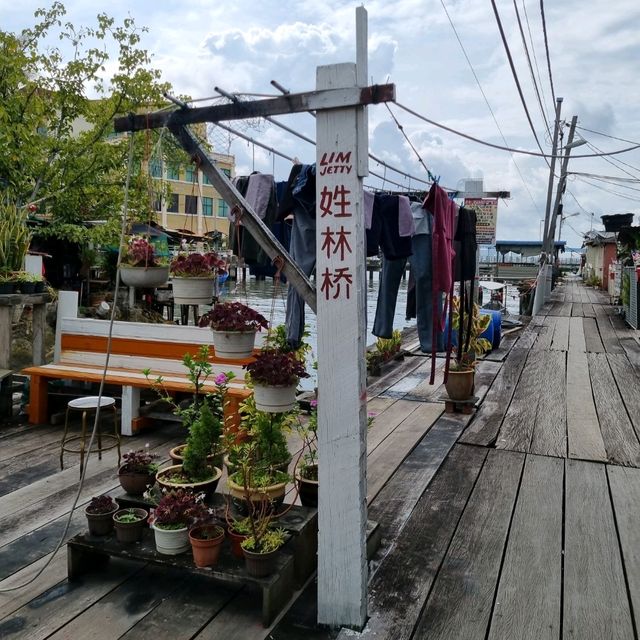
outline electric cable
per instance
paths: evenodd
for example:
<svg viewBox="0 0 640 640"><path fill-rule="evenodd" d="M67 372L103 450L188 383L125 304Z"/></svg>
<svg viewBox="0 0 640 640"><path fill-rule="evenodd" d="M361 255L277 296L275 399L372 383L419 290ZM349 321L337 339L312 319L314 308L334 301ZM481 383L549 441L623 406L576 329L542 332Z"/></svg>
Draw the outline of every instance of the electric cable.
<svg viewBox="0 0 640 640"><path fill-rule="evenodd" d="M595 179L599 179L604 181L617 182L640 183L640 178L625 178L613 176L609 176L600 174L596 174L583 172L567 172L567 175L575 175L594 178Z"/></svg>
<svg viewBox="0 0 640 640"><path fill-rule="evenodd" d="M520 83L509 47L499 14L495 0L491 0L491 2L495 17L511 70L520 98L522 104L531 130L538 147L544 156L544 153L533 124Z"/></svg>
<svg viewBox="0 0 640 640"><path fill-rule="evenodd" d="M521 36L523 47L526 57L534 89L536 94L538 105L539 105L543 121L550 139L553 138L541 98L540 92L537 84L529 51L521 19L516 0L513 0L513 3L519 29Z"/></svg>
<svg viewBox="0 0 640 640"><path fill-rule="evenodd" d="M583 131L584 131L605 137L619 141L625 142L633 144L640 144L636 141L614 136L601 132L584 127L580 126L575 127Z"/></svg>
<svg viewBox="0 0 640 640"><path fill-rule="evenodd" d="M626 174L632 177L636 178L638 174L634 174L626 170L626 169L618 165L623 165L630 168L635 170L636 172L640 172L640 168L634 166L626 162L617 159L601 158L612 166ZM596 152L600 152L601 150L591 142L587 142L587 146Z"/></svg>
<svg viewBox="0 0 640 640"><path fill-rule="evenodd" d="M543 31L545 48L548 71L550 85L551 89L551 93L554 104L556 101L555 92L552 73L547 31L546 25L546 21L544 9L544 0L540 0L540 8Z"/></svg>
<svg viewBox="0 0 640 640"><path fill-rule="evenodd" d="M533 55L534 65L536 69L536 73L538 80L538 84L542 97L546 117L546 122L550 120L548 116L549 110L542 80L537 59L536 52L526 5L526 0L522 0L522 5L528 32L532 55ZM549 144L551 140L551 133L550 137Z"/></svg>
<svg viewBox="0 0 640 640"><path fill-rule="evenodd" d="M130 133L128 161L120 236L115 287L114 292L114 302L111 310L104 365L97 397L97 406L92 430L88 446L86 451L87 461L83 468L73 502L62 533L55 548L47 560L33 576L21 584L7 588L0 588L0 594L21 589L35 581L44 572L64 543L70 527L74 512L77 507L83 488L89 460L96 435L99 422L101 404L111 352L113 326L115 318L120 281L120 269L122 257L122 248L127 228L128 206L129 187L133 164L134 133Z"/></svg>
<svg viewBox="0 0 640 640"><path fill-rule="evenodd" d="M604 187L600 185L596 184L585 178L577 177L580 181L590 185L593 187L612 194L622 198L636 202L640 202L640 198L635 198Z"/></svg>
<svg viewBox="0 0 640 640"><path fill-rule="evenodd" d="M368 156L380 165L387 168L408 178L430 186L431 182L410 174L389 164L385 161L370 152ZM271 80L271 84L285 95L289 95L291 92L275 80ZM309 110L308 113L314 117L315 117L315 113Z"/></svg>
<svg viewBox="0 0 640 640"><path fill-rule="evenodd" d="M564 154L559 154L555 155L513 148L492 143L475 137L452 128L428 118L406 106L396 101L395 104L400 108L420 119L434 126L479 144L500 150L536 157L563 159ZM640 143L633 146L610 152L593 154L584 154L572 156L572 159L602 157L607 156L607 157L629 152L640 148Z"/></svg>
<svg viewBox="0 0 640 640"><path fill-rule="evenodd" d="M476 82L486 104L505 145L509 146L505 136L480 82L474 67L472 64L455 26L443 0L440 1L465 58L468 64ZM541 215L539 208L525 180L512 152L511 154L512 160L523 184L537 212Z"/></svg>

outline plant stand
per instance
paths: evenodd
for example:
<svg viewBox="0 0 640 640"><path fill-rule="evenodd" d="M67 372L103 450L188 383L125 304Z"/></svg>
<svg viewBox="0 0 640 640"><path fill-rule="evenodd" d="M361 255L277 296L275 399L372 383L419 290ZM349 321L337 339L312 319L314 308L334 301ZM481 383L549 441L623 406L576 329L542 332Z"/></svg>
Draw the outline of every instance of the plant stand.
<svg viewBox="0 0 640 640"><path fill-rule="evenodd" d="M224 549L216 565L208 568L196 568L191 553L172 556L160 554L156 550L152 531L146 528L141 542L130 546L121 545L113 535L100 539L80 534L67 541L68 577L69 581L77 580L89 570L104 568L110 557L141 561L155 565L173 568L189 574L203 576L221 584L249 586L262 592L262 619L264 627L268 627L293 594L295 584L294 555L287 552L286 546L277 558L277 570L271 575L263 578L254 578L247 574L243 562L233 557L228 549Z"/></svg>
<svg viewBox="0 0 640 640"><path fill-rule="evenodd" d="M470 415L475 411L477 403L479 399L477 396L473 396L465 400L452 400L447 394L439 397L439 401L444 401L445 405L445 413L461 413L466 415Z"/></svg>

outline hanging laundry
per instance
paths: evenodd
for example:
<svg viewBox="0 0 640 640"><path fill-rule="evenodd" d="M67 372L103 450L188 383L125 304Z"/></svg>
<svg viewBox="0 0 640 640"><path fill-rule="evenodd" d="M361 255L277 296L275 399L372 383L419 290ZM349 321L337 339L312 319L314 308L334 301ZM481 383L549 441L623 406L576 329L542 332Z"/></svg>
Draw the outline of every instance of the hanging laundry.
<svg viewBox="0 0 640 640"><path fill-rule="evenodd" d="M424 208L431 212L433 216L432 239L433 286L432 291L433 307L432 362L430 384L434 384L435 378L436 334L445 329L445 319L450 310L454 281L453 274L455 253L453 245L457 207L445 191L434 182L423 204ZM451 348L451 329L450 324L446 341L447 360L445 367L445 381L448 374L448 367ZM438 311L437 299L439 292L445 296L442 312Z"/></svg>

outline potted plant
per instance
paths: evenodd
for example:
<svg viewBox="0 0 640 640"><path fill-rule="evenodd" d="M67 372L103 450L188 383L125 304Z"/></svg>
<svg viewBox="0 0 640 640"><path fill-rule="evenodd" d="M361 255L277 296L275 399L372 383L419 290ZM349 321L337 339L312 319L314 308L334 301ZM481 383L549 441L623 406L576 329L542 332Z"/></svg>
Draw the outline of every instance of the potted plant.
<svg viewBox="0 0 640 640"><path fill-rule="evenodd" d="M142 288L152 288L162 286L167 282L169 273L169 266L157 256L155 247L147 238L140 236L130 236L122 250L122 258L120 268L120 277L123 283L128 286Z"/></svg>
<svg viewBox="0 0 640 640"><path fill-rule="evenodd" d="M213 333L213 342L216 356L221 358L242 359L250 357L253 352L256 332L268 327L268 323L265 317L255 310L239 302L218 303L206 314L201 317L199 326L210 326Z"/></svg>
<svg viewBox="0 0 640 640"><path fill-rule="evenodd" d="M233 373L219 374L215 379L217 392L203 395L202 388L204 383L212 373L211 365L208 361L208 348L204 344L195 358L189 354L184 355L183 362L188 370L188 377L194 388L193 399L186 408L178 406L162 386L162 377L159 378L152 384L161 397L174 407L174 413L180 417L188 430L187 443L181 451L182 463L159 470L156 474L156 480L160 486L167 489L178 488L188 488L198 492L213 493L222 474L222 470L211 463L221 454L224 422L224 407L228 381L233 378ZM149 378L149 370L144 370L145 375Z"/></svg>
<svg viewBox="0 0 640 640"><path fill-rule="evenodd" d="M240 559L244 557L241 544L251 533L251 526L248 517L240 519L230 519L227 515L227 534L231 543L231 551L234 556Z"/></svg>
<svg viewBox="0 0 640 640"><path fill-rule="evenodd" d="M132 450L123 455L124 462L118 471L118 477L121 485L125 492L131 495L141 495L146 491L147 487L154 484L155 480L155 475L158 469L158 465L154 460L158 458L158 454L151 454L148 449L148 444L144 449Z"/></svg>
<svg viewBox="0 0 640 640"><path fill-rule="evenodd" d="M295 469L295 478L302 506L317 508L318 504L318 466L317 443L317 400L312 400L309 418L306 423L299 421L296 428L303 442L302 450Z"/></svg>
<svg viewBox="0 0 640 640"><path fill-rule="evenodd" d="M94 536L105 536L109 534L113 531L113 516L119 508L118 504L108 495L101 495L92 498L89 504L85 509L85 513L87 518L89 533Z"/></svg>
<svg viewBox="0 0 640 640"><path fill-rule="evenodd" d="M145 509L139 508L127 508L116 511L112 516L117 540L121 543L128 544L140 541L142 538L147 519L149 515Z"/></svg>
<svg viewBox="0 0 640 640"><path fill-rule="evenodd" d="M190 545L188 533L189 528L207 519L209 514L207 509L202 503L203 494L196 495L183 489L166 491L149 517L149 523L154 532L156 548L159 553L167 555L176 555L182 553L188 549Z"/></svg>
<svg viewBox="0 0 640 640"><path fill-rule="evenodd" d="M217 562L225 536L224 530L221 526L214 524L203 524L194 527L189 530L189 540L191 544L194 562L197 567L203 567L214 566Z"/></svg>
<svg viewBox="0 0 640 640"><path fill-rule="evenodd" d="M6 295L14 293L16 289L17 283L12 272L6 271L0 273L0 294Z"/></svg>
<svg viewBox="0 0 640 640"><path fill-rule="evenodd" d="M243 365L248 374L248 381L253 388L256 407L260 411L276 413L289 411L296 406L296 389L300 378L309 377L304 365L293 353L283 353L277 350L267 348L260 351L255 357L253 362Z"/></svg>
<svg viewBox="0 0 640 640"><path fill-rule="evenodd" d="M180 254L170 262L170 272L172 276L173 299L175 304L197 305L204 304L211 304L214 292L214 282L218 275L226 271L226 262L216 252Z"/></svg>
<svg viewBox="0 0 640 640"><path fill-rule="evenodd" d="M462 329L460 325L460 303L459 298L453 297L452 302L451 327L458 332L458 344L462 344L462 356L458 357L457 351L455 360L451 362L445 383L445 387L450 398L455 401L461 401L469 399L473 393L474 385L475 366L477 357L491 349L491 342L481 336L490 325L492 317L481 313L478 305L474 303L470 324L468 316L464 318Z"/></svg>

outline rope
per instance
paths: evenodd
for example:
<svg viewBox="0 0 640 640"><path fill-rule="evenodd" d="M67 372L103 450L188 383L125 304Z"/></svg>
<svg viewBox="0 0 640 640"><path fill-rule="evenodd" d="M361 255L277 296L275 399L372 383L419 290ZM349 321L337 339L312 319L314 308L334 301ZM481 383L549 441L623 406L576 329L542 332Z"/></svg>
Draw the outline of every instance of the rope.
<svg viewBox="0 0 640 640"><path fill-rule="evenodd" d="M83 468L77 490L63 531L55 548L43 566L28 580L18 585L7 588L0 588L0 593L6 593L24 588L36 580L47 568L64 543L70 527L71 522L82 492L90 456L97 431L100 415L100 409L111 352L113 326L115 319L115 314L120 282L120 270L122 258L122 247L127 227L129 186L133 163L134 133L130 137L127 174L126 178L122 222L121 227L116 279L114 294L114 302L112 306L110 318L105 361L98 393L98 399L92 431L86 453L87 462Z"/></svg>

